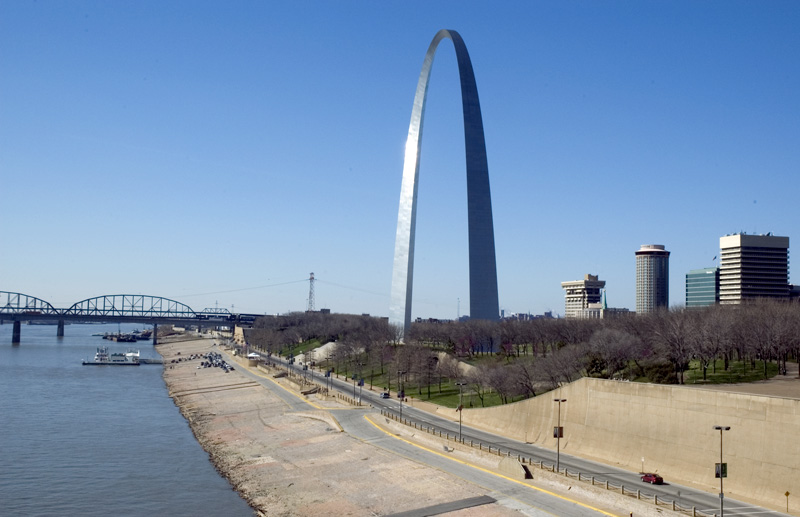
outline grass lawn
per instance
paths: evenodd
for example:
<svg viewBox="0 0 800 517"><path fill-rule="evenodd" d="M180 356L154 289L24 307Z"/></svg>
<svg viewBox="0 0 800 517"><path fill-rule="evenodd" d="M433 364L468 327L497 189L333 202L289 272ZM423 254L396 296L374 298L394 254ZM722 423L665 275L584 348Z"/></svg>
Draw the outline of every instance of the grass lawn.
<svg viewBox="0 0 800 517"><path fill-rule="evenodd" d="M684 383L689 384L713 384L754 382L764 379L764 361L729 361L728 371L724 369L724 361L716 360L716 372L713 364L708 367L705 381L699 361L693 359L689 364L689 369L684 372ZM441 383L435 378L430 387L424 385L420 387L413 376L404 378L404 388L406 396L434 403L444 407L457 408L460 400L459 387L449 379L442 379ZM382 374L379 367L374 369L365 369L358 374L358 378L364 378L364 389L371 389L376 392L390 389L395 394L398 389L397 373L391 370L391 366L386 364ZM490 407L503 404L498 394L490 390L483 391L483 402L469 384L462 387L461 399L465 408L478 407ZM302 353L308 353L321 345L318 340L311 340L294 346L281 349L279 353L285 357L291 354L295 356ZM474 365L488 361L494 362L505 361L492 354L474 356L464 361ZM338 366L337 376L351 379L353 372L348 370L348 366L343 364ZM778 375L778 364L774 362L767 362L767 378ZM316 372L336 365L327 365L325 361L317 359ZM644 377L635 379L636 382L652 382ZM522 399L518 397L508 402L514 402Z"/></svg>
<svg viewBox="0 0 800 517"><path fill-rule="evenodd" d="M311 339L313 340L306 341L297 345L294 345L290 347L284 347L279 350L278 353L280 356L287 357L291 354L291 355L296 356L300 354L304 354L319 347L321 345L318 339Z"/></svg>
<svg viewBox="0 0 800 517"><path fill-rule="evenodd" d="M755 361L755 366L749 361L729 361L729 369L724 371L724 361L720 359L716 361L716 374L714 371L714 364L709 365L706 376L706 380L703 379L703 373L698 360L694 360L690 362L690 369L685 372L684 377L684 383L689 384L697 383L714 384L752 382L764 380L764 361ZM775 377L778 373L778 363L767 361L767 378Z"/></svg>

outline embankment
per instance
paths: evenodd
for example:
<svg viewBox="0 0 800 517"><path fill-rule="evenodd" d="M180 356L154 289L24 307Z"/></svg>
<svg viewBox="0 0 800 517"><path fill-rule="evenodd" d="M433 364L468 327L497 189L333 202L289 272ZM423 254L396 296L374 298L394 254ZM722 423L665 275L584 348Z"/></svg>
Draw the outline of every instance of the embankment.
<svg viewBox="0 0 800 517"><path fill-rule="evenodd" d="M568 400L561 406L561 423L565 430L560 449L566 453L594 459L635 471L641 471L643 457L645 471L656 471L669 481L695 487L713 493L720 488L714 474L715 463L720 461L720 432L712 428L716 425L732 427L723 436L723 461L729 464L724 487L727 496L781 511L787 510L785 492L800 493L797 481L800 477L800 400L795 399L698 389L689 387L657 385L584 378L561 388L555 396ZM463 410L464 424L554 449L553 427L557 425L557 406L549 395L499 407ZM790 512L800 513L800 497L790 498Z"/></svg>

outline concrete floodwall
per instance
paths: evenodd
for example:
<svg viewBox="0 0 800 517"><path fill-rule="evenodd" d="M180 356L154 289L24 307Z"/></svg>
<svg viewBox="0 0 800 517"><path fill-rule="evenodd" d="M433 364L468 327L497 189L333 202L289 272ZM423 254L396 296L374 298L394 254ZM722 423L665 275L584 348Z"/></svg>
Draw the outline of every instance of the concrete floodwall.
<svg viewBox="0 0 800 517"><path fill-rule="evenodd" d="M685 387L624 382L584 378L545 395L505 406L463 410L463 424L497 432L519 440L554 449L553 427L557 425L558 405L553 398L568 399L561 406L561 425L565 428L560 448L564 453L591 458L637 472L641 470L644 457L644 471L657 472L667 481L695 487L716 494L719 490L719 480L714 477L714 466L720 459L720 431L712 429L716 425L732 427L723 436L723 461L728 463L728 477L724 481L725 496L752 502L770 508L786 511L786 491L796 496L790 498L790 512L800 512L800 400L733 393Z"/></svg>

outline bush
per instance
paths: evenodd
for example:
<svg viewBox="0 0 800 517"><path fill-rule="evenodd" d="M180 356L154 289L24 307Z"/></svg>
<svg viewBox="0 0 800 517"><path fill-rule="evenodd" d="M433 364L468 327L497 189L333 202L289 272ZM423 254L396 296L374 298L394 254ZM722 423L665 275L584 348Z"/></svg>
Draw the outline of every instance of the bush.
<svg viewBox="0 0 800 517"><path fill-rule="evenodd" d="M653 362L643 365L644 373L650 382L660 384L677 384L677 381L674 366L669 362Z"/></svg>

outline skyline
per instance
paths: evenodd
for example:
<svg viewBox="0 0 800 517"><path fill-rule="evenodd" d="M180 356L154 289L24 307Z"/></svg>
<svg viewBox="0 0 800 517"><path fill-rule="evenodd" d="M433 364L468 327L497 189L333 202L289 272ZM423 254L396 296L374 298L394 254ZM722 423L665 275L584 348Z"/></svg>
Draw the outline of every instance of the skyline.
<svg viewBox="0 0 800 517"><path fill-rule="evenodd" d="M263 4L243 1L233 3L127 2L3 3L0 8L0 161L5 245L0 253L0 289L25 293L63 307L102 294L138 294L169 297L197 309L218 306L252 314L306 310L309 272L316 273L316 308L388 316L395 231L405 144L415 87L426 49L438 29L456 29L464 39L474 67L485 132L493 210L500 308L508 313L565 313L562 283L593 274L605 281L609 307L635 308L635 251L643 244L663 244L670 253L670 305L683 305L685 273L713 265L721 236L741 232L797 237L799 224L792 212L800 154L800 65L794 54L800 43L800 6L792 2L506 3L488 6L458 2L421 3L313 2ZM413 317L453 318L469 311L465 166L457 66L452 43L444 42L437 52L426 108L417 220Z"/></svg>

